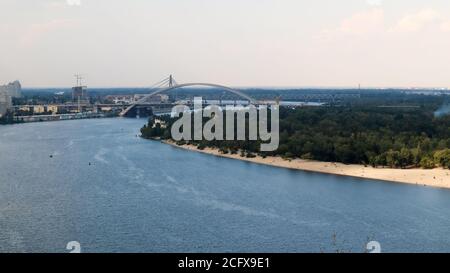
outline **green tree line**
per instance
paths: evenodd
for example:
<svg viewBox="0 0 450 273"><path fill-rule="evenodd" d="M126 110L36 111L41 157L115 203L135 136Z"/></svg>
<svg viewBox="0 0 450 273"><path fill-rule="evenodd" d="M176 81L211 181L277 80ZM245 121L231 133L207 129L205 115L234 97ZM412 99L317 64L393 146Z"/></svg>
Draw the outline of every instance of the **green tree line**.
<svg viewBox="0 0 450 273"><path fill-rule="evenodd" d="M356 106L352 107L302 107L294 109L280 108L280 144L278 150L264 153L259 150L261 141L191 141L187 143L197 145L200 150L208 147L217 148L223 153L239 153L243 156L253 157L257 155L266 156L279 156L292 159L296 158L323 161L370 165L375 167L410 168L418 167L425 168L432 168L439 167L450 168L450 116L435 117L433 111L424 107L410 108L387 108L371 106ZM144 138L154 138L171 139L170 126L176 120L167 116L159 118L167 125L163 129L159 123L155 124L152 117L148 124L142 128L141 133ZM180 145L188 142L180 141Z"/></svg>

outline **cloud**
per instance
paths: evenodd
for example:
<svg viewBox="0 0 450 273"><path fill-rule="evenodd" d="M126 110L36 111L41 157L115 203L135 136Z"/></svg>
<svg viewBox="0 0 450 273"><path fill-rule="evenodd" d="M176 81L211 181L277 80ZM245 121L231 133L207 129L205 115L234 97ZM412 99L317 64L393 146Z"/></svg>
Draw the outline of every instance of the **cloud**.
<svg viewBox="0 0 450 273"><path fill-rule="evenodd" d="M81 4L81 0L66 0L67 5L72 6L80 6Z"/></svg>
<svg viewBox="0 0 450 273"><path fill-rule="evenodd" d="M442 17L439 12L432 9L424 9L415 13L409 14L405 16L398 21L396 25L389 30L391 32L415 32L423 30L426 27L435 24L439 24L439 22L442 22Z"/></svg>
<svg viewBox="0 0 450 273"><path fill-rule="evenodd" d="M369 10L356 13L341 22L337 28L333 29L327 29L323 31L321 37L326 36L330 37L343 34L356 35L361 35L369 33L374 33L379 32L384 30L384 11L379 8L373 8Z"/></svg>
<svg viewBox="0 0 450 273"><path fill-rule="evenodd" d="M448 21L443 21L441 24L440 29L441 27L441 31L446 32L450 32L450 20L446 20Z"/></svg>
<svg viewBox="0 0 450 273"><path fill-rule="evenodd" d="M356 13L345 19L335 28L329 28L322 31L318 37L327 39L350 35L355 36L361 36L373 34L381 34L412 33L430 29L443 32L450 32L450 20L448 20L439 12L433 9L423 9L413 13L407 14L402 17L395 23L389 26L385 18L385 14L382 8L376 7Z"/></svg>
<svg viewBox="0 0 450 273"><path fill-rule="evenodd" d="M362 34L370 32L378 31L382 29L384 25L384 11L381 9L371 9L371 10L354 14L349 18L344 20L341 24L339 30L345 33Z"/></svg>
<svg viewBox="0 0 450 273"><path fill-rule="evenodd" d="M381 6L382 4L382 0L366 0L367 4L371 6Z"/></svg>

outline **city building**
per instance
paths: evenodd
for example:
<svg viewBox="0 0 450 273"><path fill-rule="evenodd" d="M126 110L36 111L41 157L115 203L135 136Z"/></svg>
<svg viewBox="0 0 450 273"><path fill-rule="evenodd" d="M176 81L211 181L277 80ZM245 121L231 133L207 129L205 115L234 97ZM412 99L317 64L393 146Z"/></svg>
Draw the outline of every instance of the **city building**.
<svg viewBox="0 0 450 273"><path fill-rule="evenodd" d="M35 105L37 106L33 106L33 112L34 114L38 114L45 113L45 107L42 105Z"/></svg>
<svg viewBox="0 0 450 273"><path fill-rule="evenodd" d="M12 108L12 99L15 98L21 97L21 85L19 81L15 81L6 85L0 86L0 117L2 117L8 110Z"/></svg>
<svg viewBox="0 0 450 273"><path fill-rule="evenodd" d="M114 109L111 107L102 107L99 109L103 112L110 112Z"/></svg>
<svg viewBox="0 0 450 273"><path fill-rule="evenodd" d="M164 103L169 101L169 96L164 94L158 94L151 96L147 101L151 103Z"/></svg>
<svg viewBox="0 0 450 273"><path fill-rule="evenodd" d="M108 95L110 96L106 96L106 100L111 101L115 104L130 104L134 102L134 96L132 95Z"/></svg>
<svg viewBox="0 0 450 273"><path fill-rule="evenodd" d="M165 94L158 94L161 98L161 102L166 103L169 101L169 96Z"/></svg>
<svg viewBox="0 0 450 273"><path fill-rule="evenodd" d="M20 108L19 106L19 111L28 112L32 111L31 110L31 107L29 106L21 106Z"/></svg>
<svg viewBox="0 0 450 273"><path fill-rule="evenodd" d="M137 102L147 96L146 94L137 94L133 95L109 95L105 97L105 99L114 103L115 104L132 104ZM169 96L164 94L157 94L147 99L146 101L150 103L164 103L169 101Z"/></svg>
<svg viewBox="0 0 450 273"><path fill-rule="evenodd" d="M85 102L88 100L87 87L85 86L77 86L72 88L72 101L75 102L82 101L80 102Z"/></svg>
<svg viewBox="0 0 450 273"><path fill-rule="evenodd" d="M89 104L89 99L88 95L87 86L84 86L82 83L83 77L80 75L75 75L76 79L76 87L75 85L72 89L72 101L75 102L80 103L84 103ZM78 110L81 112L81 109Z"/></svg>
<svg viewBox="0 0 450 273"><path fill-rule="evenodd" d="M56 105L48 105L47 108L47 112L51 112L53 114L57 114L58 112L58 106Z"/></svg>
<svg viewBox="0 0 450 273"><path fill-rule="evenodd" d="M0 92L0 117L4 116L8 110L9 109L12 107L12 97L6 94L8 93L4 92Z"/></svg>
<svg viewBox="0 0 450 273"><path fill-rule="evenodd" d="M147 95L145 94L135 94L133 100L134 98L135 103L136 102L145 97Z"/></svg>
<svg viewBox="0 0 450 273"><path fill-rule="evenodd" d="M18 98L22 96L21 91L21 85L19 81L15 81L6 85L0 86L0 94L3 93L5 93L13 98Z"/></svg>

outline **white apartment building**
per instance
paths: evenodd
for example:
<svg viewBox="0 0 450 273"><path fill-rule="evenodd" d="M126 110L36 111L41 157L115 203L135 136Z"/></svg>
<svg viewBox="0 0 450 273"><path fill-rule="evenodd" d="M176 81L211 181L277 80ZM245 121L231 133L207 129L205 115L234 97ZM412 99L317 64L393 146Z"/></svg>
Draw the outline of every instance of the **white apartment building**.
<svg viewBox="0 0 450 273"><path fill-rule="evenodd" d="M12 98L19 97L21 96L21 86L19 82L15 81L6 85L0 86L0 117L2 117L7 111L9 109L12 107Z"/></svg>

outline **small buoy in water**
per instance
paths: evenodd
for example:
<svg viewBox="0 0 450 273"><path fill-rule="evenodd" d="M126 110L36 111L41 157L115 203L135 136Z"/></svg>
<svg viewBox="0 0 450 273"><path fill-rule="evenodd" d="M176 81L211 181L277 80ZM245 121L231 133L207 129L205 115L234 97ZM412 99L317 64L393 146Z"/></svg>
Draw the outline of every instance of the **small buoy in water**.
<svg viewBox="0 0 450 273"><path fill-rule="evenodd" d="M53 158L53 155L48 156L51 158Z"/></svg>
<svg viewBox="0 0 450 273"><path fill-rule="evenodd" d="M91 166L91 162L89 162L89 166Z"/></svg>

